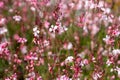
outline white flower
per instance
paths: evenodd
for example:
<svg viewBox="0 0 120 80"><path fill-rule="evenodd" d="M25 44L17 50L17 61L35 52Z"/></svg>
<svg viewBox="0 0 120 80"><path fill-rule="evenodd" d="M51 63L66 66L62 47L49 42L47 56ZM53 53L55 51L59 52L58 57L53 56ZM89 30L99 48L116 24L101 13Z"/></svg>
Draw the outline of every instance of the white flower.
<svg viewBox="0 0 120 80"><path fill-rule="evenodd" d="M28 74L28 78L29 77L35 78L35 72L32 72ZM30 78L26 79L26 80L30 80L28 79Z"/></svg>
<svg viewBox="0 0 120 80"><path fill-rule="evenodd" d="M30 59L33 60L38 60L38 57L33 55L33 57L32 55Z"/></svg>
<svg viewBox="0 0 120 80"><path fill-rule="evenodd" d="M107 37L103 38L103 41L107 42L108 40L109 42L110 36L106 35L106 36Z"/></svg>
<svg viewBox="0 0 120 80"><path fill-rule="evenodd" d="M108 66L109 66L113 63L108 59L106 63L107 65Z"/></svg>
<svg viewBox="0 0 120 80"><path fill-rule="evenodd" d="M42 19L44 15L43 12L39 11L39 15Z"/></svg>
<svg viewBox="0 0 120 80"><path fill-rule="evenodd" d="M44 40L43 45L46 47L50 45L48 44L50 44L48 40Z"/></svg>
<svg viewBox="0 0 120 80"><path fill-rule="evenodd" d="M94 24L93 23L91 34L94 35L99 31L99 28Z"/></svg>
<svg viewBox="0 0 120 80"><path fill-rule="evenodd" d="M49 31L55 33L56 29L57 31L58 26L51 25L51 27Z"/></svg>
<svg viewBox="0 0 120 80"><path fill-rule="evenodd" d="M3 24L1 25L5 24L6 19L5 18L1 18L0 20L0 24Z"/></svg>
<svg viewBox="0 0 120 80"><path fill-rule="evenodd" d="M59 34L61 34L69 29L65 26L59 26L58 30L59 28Z"/></svg>
<svg viewBox="0 0 120 80"><path fill-rule="evenodd" d="M69 6L72 8L74 8L75 4L74 3L70 3Z"/></svg>
<svg viewBox="0 0 120 80"><path fill-rule="evenodd" d="M107 15L102 15L101 19L104 21L108 21L109 20Z"/></svg>
<svg viewBox="0 0 120 80"><path fill-rule="evenodd" d="M93 76L93 80L97 80L103 76L99 73L95 73Z"/></svg>
<svg viewBox="0 0 120 80"><path fill-rule="evenodd" d="M107 50L104 50L102 53L102 55L105 55L103 56L107 55Z"/></svg>
<svg viewBox="0 0 120 80"><path fill-rule="evenodd" d="M49 30L51 33L53 29L51 28L49 28Z"/></svg>
<svg viewBox="0 0 120 80"><path fill-rule="evenodd" d="M104 1L99 1L98 7L101 8L104 6Z"/></svg>
<svg viewBox="0 0 120 80"><path fill-rule="evenodd" d="M7 28L3 27L1 28L0 29L0 34L3 34L7 32L8 31Z"/></svg>
<svg viewBox="0 0 120 80"><path fill-rule="evenodd" d="M74 60L73 56L68 56L65 60L66 65L68 63L69 63L73 62L73 58Z"/></svg>
<svg viewBox="0 0 120 80"><path fill-rule="evenodd" d="M9 12L12 13L13 11L13 9L9 9Z"/></svg>
<svg viewBox="0 0 120 80"><path fill-rule="evenodd" d="M15 15L14 17L13 15L13 19L18 22L21 21L22 17L18 15Z"/></svg>
<svg viewBox="0 0 120 80"><path fill-rule="evenodd" d="M50 32L54 33L58 32L56 33L61 34L64 32L68 30L69 29L65 26L62 26L60 22L59 25L51 25L49 29Z"/></svg>
<svg viewBox="0 0 120 80"><path fill-rule="evenodd" d="M118 76L120 79L120 69L117 65L116 70L118 72Z"/></svg>
<svg viewBox="0 0 120 80"><path fill-rule="evenodd" d="M85 3L84 7L85 5L85 8L88 8L90 2L86 0Z"/></svg>
<svg viewBox="0 0 120 80"><path fill-rule="evenodd" d="M73 46L71 42L69 42L67 48L69 50L73 48Z"/></svg>
<svg viewBox="0 0 120 80"><path fill-rule="evenodd" d="M106 8L105 13L109 13L108 14L112 11L111 10L110 8Z"/></svg>
<svg viewBox="0 0 120 80"><path fill-rule="evenodd" d="M51 25L51 28L50 26L49 31L55 33L55 32L58 27L58 26Z"/></svg>
<svg viewBox="0 0 120 80"><path fill-rule="evenodd" d="M18 41L18 43L23 43L27 42L27 39L25 38L19 38Z"/></svg>
<svg viewBox="0 0 120 80"><path fill-rule="evenodd" d="M24 45L21 49L21 51L23 54L27 53L27 47L25 46Z"/></svg>
<svg viewBox="0 0 120 80"><path fill-rule="evenodd" d="M91 3L90 9L94 9L96 6L94 3Z"/></svg>
<svg viewBox="0 0 120 80"><path fill-rule="evenodd" d="M71 79L65 75L63 75L58 78L56 79L59 80L73 80Z"/></svg>
<svg viewBox="0 0 120 80"><path fill-rule="evenodd" d="M112 51L113 55L115 55L120 54L120 49L115 49Z"/></svg>
<svg viewBox="0 0 120 80"><path fill-rule="evenodd" d="M63 26L64 30L67 31L69 29L65 26Z"/></svg>
<svg viewBox="0 0 120 80"><path fill-rule="evenodd" d="M111 11L111 9L109 8L101 8L101 9L104 13L105 15L107 13L108 15Z"/></svg>
<svg viewBox="0 0 120 80"><path fill-rule="evenodd" d="M40 32L37 27L36 25L33 29L33 32L34 36L38 37Z"/></svg>
<svg viewBox="0 0 120 80"><path fill-rule="evenodd" d="M33 7L30 8L34 13L36 9L35 8L35 7L31 6Z"/></svg>
<svg viewBox="0 0 120 80"><path fill-rule="evenodd" d="M114 42L114 39L110 39L110 36L106 35L105 39L104 37L103 40L106 44L110 44Z"/></svg>
<svg viewBox="0 0 120 80"><path fill-rule="evenodd" d="M78 4L76 6L77 11L78 10L82 8L83 4L82 5L82 1L79 0Z"/></svg>
<svg viewBox="0 0 120 80"><path fill-rule="evenodd" d="M66 42L63 46L63 48L69 50L73 48L73 46L71 42L67 43Z"/></svg>

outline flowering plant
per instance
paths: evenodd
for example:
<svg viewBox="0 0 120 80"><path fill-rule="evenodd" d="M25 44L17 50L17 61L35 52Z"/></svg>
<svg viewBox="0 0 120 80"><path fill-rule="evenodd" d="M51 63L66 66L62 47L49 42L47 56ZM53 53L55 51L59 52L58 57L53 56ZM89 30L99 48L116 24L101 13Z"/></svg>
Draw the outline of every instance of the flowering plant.
<svg viewBox="0 0 120 80"><path fill-rule="evenodd" d="M0 3L0 80L58 80L120 80L120 44L119 40L120 32L120 6L115 6L120 4L120 0L1 0Z"/></svg>

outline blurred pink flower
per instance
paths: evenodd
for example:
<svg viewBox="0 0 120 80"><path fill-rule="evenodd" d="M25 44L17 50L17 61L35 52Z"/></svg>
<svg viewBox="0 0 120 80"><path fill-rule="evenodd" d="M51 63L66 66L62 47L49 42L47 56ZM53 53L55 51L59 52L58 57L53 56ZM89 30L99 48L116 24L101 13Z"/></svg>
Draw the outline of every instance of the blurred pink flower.
<svg viewBox="0 0 120 80"><path fill-rule="evenodd" d="M23 43L27 42L27 39L25 38L19 38L18 41L18 43Z"/></svg>
<svg viewBox="0 0 120 80"><path fill-rule="evenodd" d="M0 8L3 8L4 6L4 2L0 1Z"/></svg>
<svg viewBox="0 0 120 80"><path fill-rule="evenodd" d="M4 25L6 21L6 19L5 18L1 18L0 21L0 25Z"/></svg>

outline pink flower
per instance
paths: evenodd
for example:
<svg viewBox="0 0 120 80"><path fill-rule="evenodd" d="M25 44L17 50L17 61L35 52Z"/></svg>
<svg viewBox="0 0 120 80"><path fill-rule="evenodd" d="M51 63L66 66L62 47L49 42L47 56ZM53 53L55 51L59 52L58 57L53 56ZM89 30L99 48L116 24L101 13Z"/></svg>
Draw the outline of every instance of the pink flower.
<svg viewBox="0 0 120 80"><path fill-rule="evenodd" d="M39 37L40 30L39 32L38 27L39 26L35 26L33 29L33 33L35 37Z"/></svg>
<svg viewBox="0 0 120 80"><path fill-rule="evenodd" d="M58 78L56 79L59 80L72 80L70 78L65 75L63 75Z"/></svg>
<svg viewBox="0 0 120 80"><path fill-rule="evenodd" d="M117 65L116 70L118 74L119 79L120 77L120 69Z"/></svg>
<svg viewBox="0 0 120 80"><path fill-rule="evenodd" d="M8 43L6 42L2 43L0 45L0 58L10 59L10 51L8 49Z"/></svg>
<svg viewBox="0 0 120 80"><path fill-rule="evenodd" d="M13 15L13 19L18 22L21 21L22 17L18 15L15 15L14 17Z"/></svg>
<svg viewBox="0 0 120 80"><path fill-rule="evenodd" d="M83 64L87 65L88 64L88 60L86 59L84 59L83 62Z"/></svg>
<svg viewBox="0 0 120 80"><path fill-rule="evenodd" d="M109 66L113 63L113 60L112 62L109 58L106 63L108 67Z"/></svg>
<svg viewBox="0 0 120 80"><path fill-rule="evenodd" d="M4 6L4 2L0 1L0 8L3 8Z"/></svg>
<svg viewBox="0 0 120 80"><path fill-rule="evenodd" d="M49 22L45 21L44 25L46 29L47 28L48 30L50 23Z"/></svg>
<svg viewBox="0 0 120 80"><path fill-rule="evenodd" d="M25 60L38 60L37 53L30 52L29 54L25 56Z"/></svg>
<svg viewBox="0 0 120 80"><path fill-rule="evenodd" d="M40 76L36 78L38 79L36 80L42 80L41 76Z"/></svg>
<svg viewBox="0 0 120 80"><path fill-rule="evenodd" d="M93 77L93 80L97 80L102 77L101 72L95 72L92 77Z"/></svg>
<svg viewBox="0 0 120 80"><path fill-rule="evenodd" d="M103 40L106 44L112 44L114 41L114 39L111 39L110 36L106 35L105 39L104 37Z"/></svg>
<svg viewBox="0 0 120 80"><path fill-rule="evenodd" d="M73 62L74 59L73 56L68 56L65 60L65 64Z"/></svg>
<svg viewBox="0 0 120 80"><path fill-rule="evenodd" d="M23 43L27 42L27 39L25 38L19 38L18 41L18 43Z"/></svg>

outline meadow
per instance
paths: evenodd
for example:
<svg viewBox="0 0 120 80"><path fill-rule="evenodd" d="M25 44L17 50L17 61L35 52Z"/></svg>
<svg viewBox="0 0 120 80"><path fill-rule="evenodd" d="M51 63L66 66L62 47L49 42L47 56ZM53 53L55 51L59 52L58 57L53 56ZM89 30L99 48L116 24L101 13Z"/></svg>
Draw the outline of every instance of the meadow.
<svg viewBox="0 0 120 80"><path fill-rule="evenodd" d="M0 80L120 80L120 0L0 0Z"/></svg>

